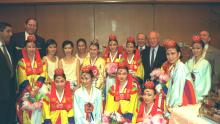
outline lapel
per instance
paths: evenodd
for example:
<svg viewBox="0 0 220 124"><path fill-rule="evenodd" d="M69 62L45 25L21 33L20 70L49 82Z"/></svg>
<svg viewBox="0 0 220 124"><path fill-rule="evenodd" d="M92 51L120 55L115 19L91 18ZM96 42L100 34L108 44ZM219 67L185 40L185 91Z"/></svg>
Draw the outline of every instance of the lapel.
<svg viewBox="0 0 220 124"><path fill-rule="evenodd" d="M9 69L9 66L5 57L5 55L4 55L2 50L0 48L0 57L2 61L3 59L3 64L4 62L5 66L6 64Z"/></svg>
<svg viewBox="0 0 220 124"><path fill-rule="evenodd" d="M156 65L157 65L158 60L159 62L160 56L160 52L161 54L160 49L161 51L160 46L158 46L158 51L157 49L156 57L153 64L153 69L155 66Z"/></svg>

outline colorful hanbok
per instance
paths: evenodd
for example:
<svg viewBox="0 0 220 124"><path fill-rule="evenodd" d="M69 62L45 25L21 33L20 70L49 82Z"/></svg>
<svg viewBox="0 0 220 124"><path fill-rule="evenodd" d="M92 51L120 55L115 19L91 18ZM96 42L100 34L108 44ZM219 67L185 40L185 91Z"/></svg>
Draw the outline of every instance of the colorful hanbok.
<svg viewBox="0 0 220 124"><path fill-rule="evenodd" d="M44 83L47 76L46 66L45 63L42 63L38 49L37 48L35 54L35 58L32 62L28 57L27 52L25 48L22 49L23 58L18 62L17 71L17 75L19 87L19 96L17 104L17 112L20 124L40 124L41 122L41 118L42 114L41 112L42 100L45 95L48 91L46 90L48 90L45 84ZM34 97L33 95L32 97L33 92L35 92L38 88L39 90Z"/></svg>
<svg viewBox="0 0 220 124"><path fill-rule="evenodd" d="M110 64L113 63L117 65L119 65L120 62L122 62L123 48L124 47L120 46L119 45L118 50L115 54L116 55L112 55L110 52L109 47L107 47L104 53L103 59L104 58L106 62L106 68L108 69ZM108 75L108 71L107 73L106 82L106 94L107 94L112 85L115 83L115 77L112 77Z"/></svg>
<svg viewBox="0 0 220 124"><path fill-rule="evenodd" d="M176 107L184 105L192 104L196 104L196 97L193 84L192 83L191 75L187 67L179 60L174 64L165 69L166 71L167 69L169 73L170 71L170 79L167 83L168 90L167 94L166 99L167 106L172 107ZM166 66L166 64L162 65L165 66ZM166 67L161 67L164 68ZM167 61L166 63L168 63Z"/></svg>
<svg viewBox="0 0 220 124"><path fill-rule="evenodd" d="M102 94L101 90L97 89L97 88L92 86L91 89L90 94L87 92L84 86L81 86L80 88L75 91L74 96L74 113L76 113L75 116L75 123L78 124L85 124L89 123L96 124L101 124L101 120L102 106ZM92 108L93 109L92 112L87 112L87 105L90 105ZM87 121L90 120L91 120L91 122Z"/></svg>
<svg viewBox="0 0 220 124"><path fill-rule="evenodd" d="M135 123L135 119L134 114L135 114L138 100L138 89L136 83L135 84L132 80L132 77L129 73L127 83L126 83L120 92L119 87L120 83L118 79L116 79L116 83L112 86L108 93L105 110L104 114L110 117L115 114L115 115L119 114L121 119L125 122L132 123L132 124ZM114 118L113 116L112 120Z"/></svg>
<svg viewBox="0 0 220 124"><path fill-rule="evenodd" d="M90 58L91 57L86 57L83 62L82 67L85 66L91 65L92 66L96 66L97 70L98 68L99 74L97 77L97 81L96 79L94 86L95 84L95 87L99 89L103 89L104 85L105 77L105 60L103 58L99 57L97 57L93 63Z"/></svg>
<svg viewBox="0 0 220 124"><path fill-rule="evenodd" d="M73 105L72 92L70 88L70 84L67 80L66 83L66 84L63 92L61 96L59 96L56 90L56 88L54 82L51 85L51 89L50 94L47 94L47 96L43 101L43 116L44 120L43 123L46 124L74 124L74 120Z"/></svg>
<svg viewBox="0 0 220 124"><path fill-rule="evenodd" d="M211 66L208 61L203 58L200 58L195 64L195 59L193 56L193 58L187 61L186 64L186 65L191 73L191 75L194 80L194 86L196 93L198 101L199 101L203 100L204 96L208 95L209 92L211 88Z"/></svg>

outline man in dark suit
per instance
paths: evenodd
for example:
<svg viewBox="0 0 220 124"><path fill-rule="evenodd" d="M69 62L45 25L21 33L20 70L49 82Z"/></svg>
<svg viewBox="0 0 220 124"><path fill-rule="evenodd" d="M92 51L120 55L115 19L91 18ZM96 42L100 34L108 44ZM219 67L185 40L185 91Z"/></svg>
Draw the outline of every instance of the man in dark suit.
<svg viewBox="0 0 220 124"><path fill-rule="evenodd" d="M220 50L211 45L210 46L211 38L209 32L205 30L204 30L200 32L200 36L203 41L204 41L205 45L203 53L203 57L208 60L211 65L212 69L212 89L215 90L220 89Z"/></svg>
<svg viewBox="0 0 220 124"><path fill-rule="evenodd" d="M12 35L12 26L9 24L4 22L0 22L0 124L15 124L16 116L15 102L16 100L16 84L15 67L13 67L13 61L9 47L7 45Z"/></svg>
<svg viewBox="0 0 220 124"><path fill-rule="evenodd" d="M146 80L150 80L150 73L151 73L153 69L158 68L160 68L162 65L166 60L166 49L163 47L159 45L159 33L153 31L148 33L148 47L144 50L141 52L142 56L142 61L144 68L144 83Z"/></svg>
<svg viewBox="0 0 220 124"><path fill-rule="evenodd" d="M23 32L16 33L11 37L10 44L11 48L12 46L13 52L13 56L15 63L16 66L17 64L17 63L22 57L21 49L24 47L25 43L25 40L26 42L28 36L31 35L35 35L36 39L36 44L38 49L39 49L41 57L45 56L46 53L45 42L43 38L37 35L37 20L34 18L28 18L25 22L25 31Z"/></svg>
<svg viewBox="0 0 220 124"><path fill-rule="evenodd" d="M136 37L137 41L137 47L140 51L141 52L147 47L146 44L146 39L144 34L142 33L138 33Z"/></svg>

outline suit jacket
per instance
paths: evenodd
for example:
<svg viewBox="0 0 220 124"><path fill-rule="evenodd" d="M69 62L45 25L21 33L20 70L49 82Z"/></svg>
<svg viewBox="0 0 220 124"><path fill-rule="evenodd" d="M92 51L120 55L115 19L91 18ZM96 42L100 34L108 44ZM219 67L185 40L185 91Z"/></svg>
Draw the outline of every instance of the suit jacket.
<svg viewBox="0 0 220 124"><path fill-rule="evenodd" d="M12 57L14 60L16 66L17 64L17 62L22 58L22 54L21 50L25 45L25 32L22 32L18 33L13 34L13 36L12 36L10 41L10 45L12 48L12 56L14 57ZM39 47L39 50L41 57L45 56L46 52L45 44L45 40L41 37L37 35L35 35L36 39L36 45L38 49Z"/></svg>
<svg viewBox="0 0 220 124"><path fill-rule="evenodd" d="M216 88L220 87L220 50L215 48L214 47L209 45L208 49L207 50L205 55L205 59L207 59L211 65L212 71L212 88Z"/></svg>
<svg viewBox="0 0 220 124"><path fill-rule="evenodd" d="M141 53L142 61L144 68L144 83L146 80L150 80L150 73L151 73L153 69L158 68L160 68L165 61L167 60L166 57L166 49L164 47L160 46L159 46L157 51L153 66L152 67L151 69L150 62L150 47L148 47L144 50Z"/></svg>
<svg viewBox="0 0 220 124"><path fill-rule="evenodd" d="M0 64L0 89L1 87L0 94L0 102L3 101L14 101L16 97L16 84L17 84L16 82L15 67L13 68L13 72L10 71L10 66L8 64L4 54L3 53L3 52L0 48L0 61L1 59ZM11 52L11 51L8 46L6 46L9 53L12 59ZM12 64L13 66L13 62L12 60ZM12 77L11 75L12 72Z"/></svg>

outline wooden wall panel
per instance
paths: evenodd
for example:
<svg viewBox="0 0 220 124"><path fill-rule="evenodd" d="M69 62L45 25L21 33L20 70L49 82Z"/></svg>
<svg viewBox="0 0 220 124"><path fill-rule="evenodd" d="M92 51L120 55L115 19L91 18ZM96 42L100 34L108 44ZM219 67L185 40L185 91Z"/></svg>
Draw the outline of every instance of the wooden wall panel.
<svg viewBox="0 0 220 124"><path fill-rule="evenodd" d="M203 29L209 29L210 23L209 25L210 15L209 10L209 6L199 6L193 5L195 6L177 5L156 5L155 8L155 30L159 31L161 35L161 39L167 38L171 38L177 41L182 41L188 44L191 44L191 41L192 35L199 31Z"/></svg>
<svg viewBox="0 0 220 124"><path fill-rule="evenodd" d="M53 38L57 40L59 46L61 49L61 45L64 40L70 40L75 41L79 38L82 37L88 40L94 39L94 30L93 7L88 5L51 5L43 5L37 7L37 18L39 18L39 22L40 26L39 31L41 35L47 39L49 38ZM60 49L59 48L58 53L60 55L62 54L62 50Z"/></svg>
<svg viewBox="0 0 220 124"><path fill-rule="evenodd" d="M13 31L16 32L23 31L24 29L24 24L25 20L29 17L35 17L35 6L30 6L32 5L27 6L23 6L19 5L21 6L0 6L0 20L5 21L6 21L12 25L13 27Z"/></svg>
<svg viewBox="0 0 220 124"><path fill-rule="evenodd" d="M111 34L116 34L120 43L125 43L128 36L133 36L135 37L138 32L142 32L145 33L153 29L153 7L150 5L97 5L95 8L95 38L99 39L101 43L106 44L108 40L108 36Z"/></svg>

